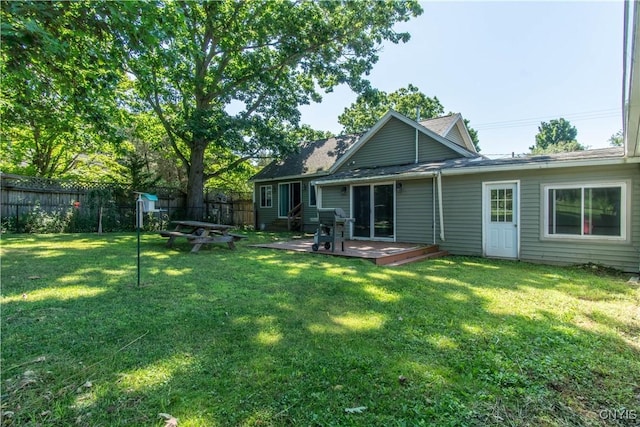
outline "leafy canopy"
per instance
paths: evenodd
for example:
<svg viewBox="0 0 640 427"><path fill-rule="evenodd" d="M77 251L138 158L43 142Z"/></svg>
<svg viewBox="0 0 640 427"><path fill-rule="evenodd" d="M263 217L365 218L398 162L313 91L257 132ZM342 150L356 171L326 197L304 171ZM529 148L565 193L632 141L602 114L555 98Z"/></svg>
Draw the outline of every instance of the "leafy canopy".
<svg viewBox="0 0 640 427"><path fill-rule="evenodd" d="M114 95L121 77L118 67L113 65L112 38L104 25L97 25L96 17L100 12L100 4L87 2L28 2L1 2L2 26L1 70L3 78L1 112L3 119L2 134L3 170L47 177L60 177L80 171L84 175L109 160L104 154L113 150L104 147L104 141L117 141L121 116Z"/></svg>
<svg viewBox="0 0 640 427"><path fill-rule="evenodd" d="M577 129L567 120L561 118L559 119L554 119L549 122L542 122L538 129L538 133L535 137L536 145L529 147L532 154L555 153L576 151L580 151L586 148L576 141Z"/></svg>
<svg viewBox="0 0 640 427"><path fill-rule="evenodd" d="M344 133L360 133L369 130L390 108L408 117L416 117L418 107L420 110L420 117L424 119L436 117L444 113L444 108L437 97L430 98L421 92L416 86L410 84L405 88L401 88L394 92L388 93L381 91L377 91L359 96L354 103L340 115L338 121L343 127Z"/></svg>
<svg viewBox="0 0 640 427"><path fill-rule="evenodd" d="M319 135L300 125L299 106L320 101L323 94L344 83L361 95L373 91L365 77L377 60L378 49L383 41L406 42L410 34L394 31L393 25L423 13L418 1L395 1L357 2L350 1L310 2L267 1L118 2L81 0L74 2L2 2L2 84L3 148L16 164L21 164L40 175L58 176L78 167L78 155L102 154L107 141L120 141L134 125L120 120L123 115L154 114L166 137L149 145L158 150L170 149L183 171L189 207L201 206L204 182L241 168L252 157L261 157L265 152L277 156L296 150L298 137ZM144 145L133 143L137 150ZM123 149L130 155L130 146Z"/></svg>
<svg viewBox="0 0 640 427"><path fill-rule="evenodd" d="M345 1L317 2L260 1L172 2L156 2L106 3L111 12L105 18L124 53L124 69L131 77L139 108L152 110L162 123L173 151L188 173L187 197L189 210L201 205L203 185L207 180L225 173L267 150L278 156L296 149L296 141L290 129L299 127L299 106L321 100L321 91L331 91L336 85L346 84L358 93L371 91L369 82L363 78L377 60L378 47L385 39L395 43L408 41L409 34L394 32L393 25L423 12L417 1L392 2L388 1L364 2Z"/></svg>

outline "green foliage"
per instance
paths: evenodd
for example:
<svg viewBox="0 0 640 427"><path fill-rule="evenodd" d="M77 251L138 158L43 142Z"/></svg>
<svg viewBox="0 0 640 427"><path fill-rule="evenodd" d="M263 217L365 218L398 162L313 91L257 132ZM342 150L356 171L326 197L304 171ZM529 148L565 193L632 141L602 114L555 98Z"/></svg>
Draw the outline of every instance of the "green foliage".
<svg viewBox="0 0 640 427"><path fill-rule="evenodd" d="M536 144L529 148L533 154L553 153L585 150L585 147L580 144L576 141L577 129L567 120L561 118L559 119L554 119L549 122L542 122L538 129L539 133L535 136Z"/></svg>
<svg viewBox="0 0 640 427"><path fill-rule="evenodd" d="M531 154L535 155L548 154L554 154L568 152L581 151L586 148L580 144L576 141L560 141L560 142L548 145L545 149L537 146L530 147Z"/></svg>
<svg viewBox="0 0 640 427"><path fill-rule="evenodd" d="M338 121L343 127L343 132L348 134L365 132L369 129L390 109L411 118L416 118L417 108L420 108L420 118L425 119L437 117L444 113L444 109L437 97L429 98L415 86L409 84L406 88L402 88L389 94L383 91L378 91L360 96L357 100L340 115Z"/></svg>
<svg viewBox="0 0 640 427"><path fill-rule="evenodd" d="M73 208L59 209L52 212L43 210L37 203L32 210L22 218L22 228L25 233L41 234L44 233L63 233L67 228L73 215Z"/></svg>
<svg viewBox="0 0 640 427"><path fill-rule="evenodd" d="M158 185L160 178L150 168L149 160L141 153L134 151L129 153L123 161L124 166L126 170L125 182L129 187L138 190L136 191L146 192Z"/></svg>
<svg viewBox="0 0 640 427"><path fill-rule="evenodd" d="M204 184L210 180L237 182L251 169L243 164L266 151L275 157L295 149L300 137L315 133L299 124L299 106L321 100L321 94L345 83L360 94L372 89L364 77L377 60L377 50L383 41L406 42L410 35L394 31L393 26L423 12L417 1L391 2L291 2L271 1L118 2L81 0L73 2L2 2L2 114L4 122L2 131L3 171L51 177L98 175L101 169L116 178L124 174L116 161L123 153L107 147L110 142L121 142L126 132L136 156L142 156L149 165L158 166L158 175L168 184L181 183L187 193L189 209L201 207ZM140 125L151 122L148 114L154 114L156 122L147 130ZM125 123L124 116L136 114L133 125ZM132 153L131 146L121 151Z"/></svg>
<svg viewBox="0 0 640 427"><path fill-rule="evenodd" d="M482 150L481 149L479 145L479 138L477 130L474 129L470 127L470 120L463 118L463 121L466 127L470 137L473 143L475 148L478 153Z"/></svg>
<svg viewBox="0 0 640 427"><path fill-rule="evenodd" d="M128 165L126 172L120 175L118 182L137 188L143 188L135 181L131 167L134 163L139 163L137 172L145 175L144 181L150 184L186 189L186 179L183 167L179 160L174 154L163 127L160 121L153 113L143 112L137 112L131 116L130 125L125 132L126 143L120 145L119 160L122 166Z"/></svg>
<svg viewBox="0 0 640 427"><path fill-rule="evenodd" d="M115 93L121 75L117 66L107 64L114 59L110 49L113 39L105 27L95 20L101 5L96 2L1 2L2 18L1 71L3 76L1 113L3 118L2 136L3 171L47 177L67 177L74 170L85 175L99 163L103 170L108 156L99 157L105 150L105 142L117 142L121 113L115 101Z"/></svg>
<svg viewBox="0 0 640 427"><path fill-rule="evenodd" d="M110 189L92 189L87 194L87 203L82 203L75 201L67 206L44 206L37 202L32 205L19 205L19 212L15 215L8 215L2 218L1 228L2 232L26 233L35 234L97 232L101 218L102 232L118 232L135 230L135 207L130 198L130 192L118 187L114 187ZM144 223L145 230L158 230L165 226L169 219L166 214L148 213L145 218Z"/></svg>
<svg viewBox="0 0 640 427"><path fill-rule="evenodd" d="M136 287L136 234L106 235L3 236L2 303L3 422L9 425L162 425L159 412L177 417L180 426L322 425L393 426L576 426L604 424L598 415L602 410L638 409L637 390L640 379L638 344L637 290L625 283L626 277L594 274L592 269L564 268L505 261L455 257L420 262L397 268L384 268L363 260L262 249L250 245L290 237L254 232L233 252L220 245L193 256L186 241L170 250L157 234L142 234L141 287ZM344 409L367 407L359 412L346 413ZM620 420L617 425L633 425L634 420Z"/></svg>
<svg viewBox="0 0 640 427"><path fill-rule="evenodd" d="M609 141L609 145L613 147L622 147L624 144L624 139L622 129L620 129L620 130L611 136L608 141Z"/></svg>
<svg viewBox="0 0 640 427"><path fill-rule="evenodd" d="M292 136L296 141L301 142L312 141L330 138L336 135L328 131L322 131L313 129L308 125L304 124L299 127L291 129Z"/></svg>
<svg viewBox="0 0 640 427"><path fill-rule="evenodd" d="M437 97L430 98L420 91L416 86L410 84L405 88L401 88L389 94L383 91L376 91L359 96L354 103L341 114L338 121L343 127L343 132L348 134L365 132L373 126L388 110L393 110L409 118L416 118L417 108L420 109L420 119L434 118L443 115L444 108ZM463 119L477 152L480 151L477 131L469 127L469 120Z"/></svg>
<svg viewBox="0 0 640 427"><path fill-rule="evenodd" d="M321 100L320 90L327 91L340 84L346 84L359 93L369 90L371 86L363 77L377 60L377 48L384 39L395 43L408 41L409 34L395 32L392 25L422 13L417 1L393 2L238 2L230 1L208 2L155 2L118 2L104 3L109 10L109 26L125 56L125 70L134 77L131 81L140 107L153 111L163 125L170 145L187 173L187 204L191 209L201 205L204 182L234 169L266 149L276 155L293 151L297 142L289 129L298 126L300 115L298 106Z"/></svg>

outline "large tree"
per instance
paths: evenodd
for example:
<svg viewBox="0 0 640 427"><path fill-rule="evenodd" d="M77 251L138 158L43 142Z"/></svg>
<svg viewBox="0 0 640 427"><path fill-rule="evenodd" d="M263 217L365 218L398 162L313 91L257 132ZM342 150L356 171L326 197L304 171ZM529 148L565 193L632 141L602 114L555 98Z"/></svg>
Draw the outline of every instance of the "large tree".
<svg viewBox="0 0 640 427"><path fill-rule="evenodd" d="M343 127L343 133L358 133L365 132L375 124L388 110L392 109L408 117L415 117L417 108L420 108L420 117L424 119L436 117L444 113L444 108L437 97L429 97L422 93L416 86L410 84L405 88L401 88L391 93L377 90L360 96L339 116L338 121Z"/></svg>
<svg viewBox="0 0 640 427"><path fill-rule="evenodd" d="M390 108L410 118L416 117L417 109L420 109L419 114L421 119L434 118L444 114L444 108L437 97L429 97L420 91L416 86L410 84L405 88L401 88L391 93L387 93L383 91L375 91L359 96L339 117L338 121L343 127L343 133L359 133L364 132L373 126ZM468 128L472 140L478 152L480 151L477 133L474 129ZM469 122L465 119L467 127Z"/></svg>
<svg viewBox="0 0 640 427"><path fill-rule="evenodd" d="M368 91L371 85L363 78L377 60L377 52L382 41L406 42L410 35L393 31L394 23L419 15L423 11L417 1L377 1L373 2L335 1L321 2L257 1L158 2L106 3L112 11L105 18L126 54L124 66L143 105L153 110L163 125L172 148L188 173L187 208L189 217L199 217L205 182L268 150L277 155L295 149L296 142L290 131L299 125L299 106L321 100L321 91L329 91L337 85L346 84L359 93Z"/></svg>
<svg viewBox="0 0 640 427"><path fill-rule="evenodd" d="M538 129L538 134L535 135L536 145L529 147L532 154L554 153L576 151L580 151L586 148L576 141L577 133L577 129L567 120L563 118L550 120L549 122L542 122Z"/></svg>
<svg viewBox="0 0 640 427"><path fill-rule="evenodd" d="M99 165L95 160L105 149L105 142L118 140L117 131L121 116L114 97L121 77L117 65L107 65L112 59L111 36L104 25L99 25L95 18L101 13L99 5L87 2L17 2L1 2L2 24L2 44L0 65L2 76L0 112L3 118L2 135L2 150L4 154L4 171L8 167L14 171L45 177L62 177L80 169L86 172L91 165ZM102 165L107 157L99 160Z"/></svg>

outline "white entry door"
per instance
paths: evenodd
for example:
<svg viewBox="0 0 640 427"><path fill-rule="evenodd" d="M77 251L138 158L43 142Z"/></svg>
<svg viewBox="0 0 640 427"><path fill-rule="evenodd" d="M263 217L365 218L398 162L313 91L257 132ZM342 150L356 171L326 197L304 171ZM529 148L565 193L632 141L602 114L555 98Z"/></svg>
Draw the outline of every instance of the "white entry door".
<svg viewBox="0 0 640 427"><path fill-rule="evenodd" d="M518 258L519 235L518 228L518 182L508 182L506 183L487 183L484 185L483 222L483 229L485 256L505 258Z"/></svg>

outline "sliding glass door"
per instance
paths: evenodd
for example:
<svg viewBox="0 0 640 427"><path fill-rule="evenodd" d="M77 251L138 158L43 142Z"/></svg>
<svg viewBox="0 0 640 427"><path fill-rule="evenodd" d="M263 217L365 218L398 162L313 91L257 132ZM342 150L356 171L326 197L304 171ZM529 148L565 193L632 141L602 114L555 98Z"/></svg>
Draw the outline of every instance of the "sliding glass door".
<svg viewBox="0 0 640 427"><path fill-rule="evenodd" d="M370 185L366 186L354 186L352 194L353 200L353 216L355 220L353 227L353 236L361 238L371 238L371 196Z"/></svg>
<svg viewBox="0 0 640 427"><path fill-rule="evenodd" d="M395 235L395 206L394 201L395 197L394 184L374 184L372 185L360 185L352 187L352 199L353 215L355 219L353 234L354 238L375 239L393 239Z"/></svg>
<svg viewBox="0 0 640 427"><path fill-rule="evenodd" d="M278 205L279 209L278 214L281 217L287 217L287 215L292 209L300 204L302 199L301 192L301 182L291 182L289 183L281 183L278 187L278 195L279 201Z"/></svg>

